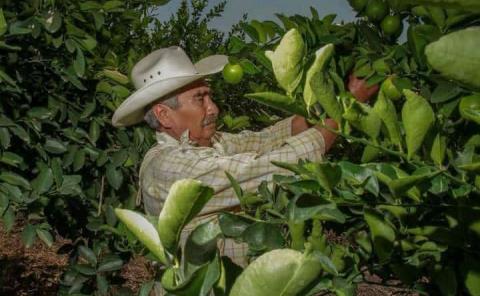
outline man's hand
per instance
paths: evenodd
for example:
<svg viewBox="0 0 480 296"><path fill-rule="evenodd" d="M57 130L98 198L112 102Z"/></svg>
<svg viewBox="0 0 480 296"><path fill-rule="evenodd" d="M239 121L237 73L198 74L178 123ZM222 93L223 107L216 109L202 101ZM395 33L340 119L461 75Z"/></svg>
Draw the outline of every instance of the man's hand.
<svg viewBox="0 0 480 296"><path fill-rule="evenodd" d="M370 87L367 87L367 83L365 79L361 79L357 78L353 73L349 75L348 82L348 89L359 102L365 102L372 97L372 96L376 94L379 88L378 84L376 84Z"/></svg>
<svg viewBox="0 0 480 296"><path fill-rule="evenodd" d="M320 131L323 136L325 145L325 153L329 150L334 143L337 136L337 134L326 128L321 126L316 125L312 127ZM292 119L292 136L296 135L302 132L311 127L308 123L305 118L297 115ZM325 125L334 130L338 129L338 124L332 119L329 118L325 120Z"/></svg>
<svg viewBox="0 0 480 296"><path fill-rule="evenodd" d="M329 129L326 128L326 127L315 125L314 128L320 131L323 136L325 145L325 152L328 152L333 145L337 137L337 134L331 131L330 129L334 130L338 130L338 123L334 120L330 118L326 118L328 119L325 119L324 123Z"/></svg>

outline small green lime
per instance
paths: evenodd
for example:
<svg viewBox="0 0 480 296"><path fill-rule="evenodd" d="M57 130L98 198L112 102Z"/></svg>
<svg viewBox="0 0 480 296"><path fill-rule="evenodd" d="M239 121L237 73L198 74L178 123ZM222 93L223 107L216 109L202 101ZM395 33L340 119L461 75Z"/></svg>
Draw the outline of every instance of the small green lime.
<svg viewBox="0 0 480 296"><path fill-rule="evenodd" d="M400 16L398 15L388 15L383 19L381 23L381 27L385 35L392 36L396 35L399 33L402 28L402 21Z"/></svg>
<svg viewBox="0 0 480 296"><path fill-rule="evenodd" d="M239 83L242 79L244 72L242 67L238 64L230 64L230 63L226 65L225 66L222 73L223 77L226 82L231 84L235 84Z"/></svg>
<svg viewBox="0 0 480 296"><path fill-rule="evenodd" d="M388 11L388 6L384 1L380 0L370 0L368 4L365 12L366 16L371 20L369 21L376 22L380 21L387 15Z"/></svg>
<svg viewBox="0 0 480 296"><path fill-rule="evenodd" d="M349 0L349 2L352 7L356 12L360 12L364 9L367 4L368 0Z"/></svg>

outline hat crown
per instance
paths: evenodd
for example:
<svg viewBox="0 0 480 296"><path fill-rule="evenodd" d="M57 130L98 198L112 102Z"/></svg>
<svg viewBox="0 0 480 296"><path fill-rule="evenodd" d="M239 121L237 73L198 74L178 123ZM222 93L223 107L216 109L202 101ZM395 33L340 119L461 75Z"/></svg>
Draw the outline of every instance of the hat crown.
<svg viewBox="0 0 480 296"><path fill-rule="evenodd" d="M157 81L177 77L199 74L197 70L183 49L177 46L170 47L157 50L151 53L138 62L132 70L131 77L135 88L138 89L145 87Z"/></svg>

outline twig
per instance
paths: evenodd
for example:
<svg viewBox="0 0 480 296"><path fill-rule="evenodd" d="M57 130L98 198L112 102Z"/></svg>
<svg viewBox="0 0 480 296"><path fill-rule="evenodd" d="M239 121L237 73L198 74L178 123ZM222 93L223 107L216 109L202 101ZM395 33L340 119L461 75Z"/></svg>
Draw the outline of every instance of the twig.
<svg viewBox="0 0 480 296"><path fill-rule="evenodd" d="M101 184L99 200L98 208L97 212L97 216L100 216L101 212L102 205L103 201L103 194L104 190L105 176L102 176L101 180Z"/></svg>

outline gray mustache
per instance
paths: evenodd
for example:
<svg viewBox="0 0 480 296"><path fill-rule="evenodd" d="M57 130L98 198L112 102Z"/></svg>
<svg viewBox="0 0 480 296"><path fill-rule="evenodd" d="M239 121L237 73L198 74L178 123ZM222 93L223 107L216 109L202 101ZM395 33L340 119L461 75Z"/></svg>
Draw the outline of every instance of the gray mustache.
<svg viewBox="0 0 480 296"><path fill-rule="evenodd" d="M203 122L202 125L205 126L206 126L212 123L215 123L217 119L217 116L209 116L211 117L207 117Z"/></svg>

